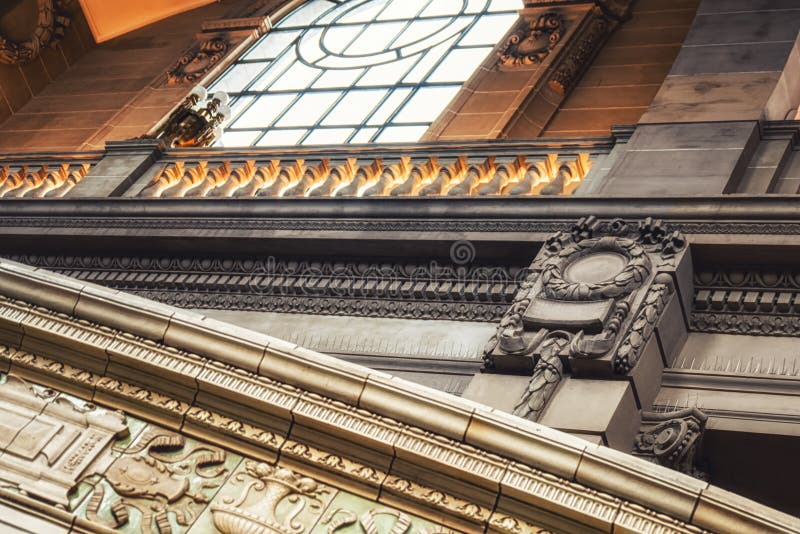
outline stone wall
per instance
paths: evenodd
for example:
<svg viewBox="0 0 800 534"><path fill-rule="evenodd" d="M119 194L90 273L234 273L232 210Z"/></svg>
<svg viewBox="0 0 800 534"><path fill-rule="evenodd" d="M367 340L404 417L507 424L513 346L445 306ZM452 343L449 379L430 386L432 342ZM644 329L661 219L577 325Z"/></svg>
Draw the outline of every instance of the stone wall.
<svg viewBox="0 0 800 534"><path fill-rule="evenodd" d="M13 115L21 112L33 97L40 94L52 81L57 79L67 70L78 62L94 45L94 39L77 1L66 4L70 19L70 23L65 30L65 34L55 46L44 49L37 58L20 66L0 63L0 123L7 120ZM14 23L20 15L19 9L26 7L22 6L7 13L0 21L0 33L13 29ZM20 130L29 130L35 128L35 117L24 117L18 122ZM17 140L5 135L0 142L0 147L4 148L16 146Z"/></svg>
<svg viewBox="0 0 800 534"><path fill-rule="evenodd" d="M5 151L88 150L102 147L107 139L119 140L143 135L176 104L188 90L187 86L164 87L160 82L165 72L193 42L203 22L219 18L228 12L236 2L227 1L216 3L178 15L95 46L78 6L78 15L58 48L45 51L39 59L21 69L0 65L0 85L6 97L0 101L0 117L5 134L0 141L0 149Z"/></svg>
<svg viewBox="0 0 800 534"><path fill-rule="evenodd" d="M608 136L613 125L636 124L654 98L676 58L694 18L700 0L640 0L634 4L631 18L623 23L611 36L571 93L563 103L542 133L543 137Z"/></svg>

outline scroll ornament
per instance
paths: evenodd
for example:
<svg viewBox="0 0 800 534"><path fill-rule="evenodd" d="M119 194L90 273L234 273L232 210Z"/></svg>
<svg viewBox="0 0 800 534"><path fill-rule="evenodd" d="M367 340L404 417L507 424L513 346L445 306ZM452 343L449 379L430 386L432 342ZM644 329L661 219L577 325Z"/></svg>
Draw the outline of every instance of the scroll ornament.
<svg viewBox="0 0 800 534"><path fill-rule="evenodd" d="M167 73L167 85L177 85L197 83L225 56L230 48L230 44L225 37L214 37L198 43L185 53Z"/></svg>
<svg viewBox="0 0 800 534"><path fill-rule="evenodd" d="M643 412L641 429L635 440L633 453L660 465L668 467L702 480L708 480L708 475L698 468L698 463L705 426L708 416L694 406L682 410L664 413L648 412Z"/></svg>
<svg viewBox="0 0 800 534"><path fill-rule="evenodd" d="M510 35L499 54L499 65L507 67L527 65L542 62L558 44L562 37L565 27L565 20L559 13L551 12L540 16L536 19L525 23Z"/></svg>

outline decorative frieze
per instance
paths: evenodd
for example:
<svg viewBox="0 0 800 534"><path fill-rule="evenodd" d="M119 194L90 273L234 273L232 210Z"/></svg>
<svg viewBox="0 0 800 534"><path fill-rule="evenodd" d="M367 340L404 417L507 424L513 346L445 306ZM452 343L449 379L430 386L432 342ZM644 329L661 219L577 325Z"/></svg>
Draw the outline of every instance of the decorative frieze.
<svg viewBox="0 0 800 534"><path fill-rule="evenodd" d="M422 318L476 321L496 321L502 316L517 287L518 281L525 273L513 265L459 265L455 263L363 263L285 259L272 257L239 259L102 256L74 256L14 255L11 259L39 267L44 267L80 280L90 281L184 308L264 310L288 313L305 313L381 317ZM122 338L120 350L128 346Z"/></svg>
<svg viewBox="0 0 800 534"><path fill-rule="evenodd" d="M68 192L84 179L91 167L90 163L74 164L65 163L57 165L10 166L6 165L0 166L0 198L56 198L65 196Z"/></svg>
<svg viewBox="0 0 800 534"><path fill-rule="evenodd" d="M543 157L521 155L514 158L490 156L476 160L467 156L448 158L434 156L418 159L409 155L393 159L368 159L364 162L353 156L342 160L324 159L313 161L302 159L261 161L257 160L212 162L204 160L194 161L177 161L162 168L138 195L142 197L178 198L201 197L417 197L438 196L461 197L494 195L505 196L529 196L543 194L572 194L586 176L592 164L589 154L581 153L573 159L560 160L556 153Z"/></svg>
<svg viewBox="0 0 800 534"><path fill-rule="evenodd" d="M698 332L783 336L793 336L800 333L800 275L791 271L757 271L720 269L715 271L707 270L696 273L691 328Z"/></svg>

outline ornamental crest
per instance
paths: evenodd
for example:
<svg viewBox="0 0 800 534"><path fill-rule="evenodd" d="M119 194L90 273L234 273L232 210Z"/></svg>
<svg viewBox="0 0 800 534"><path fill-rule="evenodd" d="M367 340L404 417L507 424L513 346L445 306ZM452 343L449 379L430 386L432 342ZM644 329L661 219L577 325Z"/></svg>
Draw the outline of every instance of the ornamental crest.
<svg viewBox="0 0 800 534"><path fill-rule="evenodd" d="M550 12L540 16L536 19L528 21L512 33L499 53L499 65L508 67L541 63L550 53L560 41L565 27L565 21L559 13Z"/></svg>
<svg viewBox="0 0 800 534"><path fill-rule="evenodd" d="M610 378L626 376L634 370L652 338L658 321L675 294L679 271L686 270L686 241L679 233L670 231L659 221L648 218L634 223L618 220L603 222L591 216L580 220L569 232L560 232L548 238L529 268L529 274L485 350L484 357L487 370L532 375L528 388L514 411L518 415L536 420L566 371L577 377ZM662 365L659 353L652 357L659 359L652 365Z"/></svg>

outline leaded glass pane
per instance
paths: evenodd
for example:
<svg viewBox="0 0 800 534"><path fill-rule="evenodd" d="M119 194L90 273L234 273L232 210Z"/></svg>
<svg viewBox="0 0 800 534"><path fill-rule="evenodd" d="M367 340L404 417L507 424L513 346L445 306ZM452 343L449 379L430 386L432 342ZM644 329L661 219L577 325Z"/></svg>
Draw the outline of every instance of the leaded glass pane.
<svg viewBox="0 0 800 534"><path fill-rule="evenodd" d="M212 85L211 90L226 90L232 98L233 116L221 140L225 146L359 143L372 142L414 142L420 138L515 20L523 2L519 0L311 0L282 19Z"/></svg>

